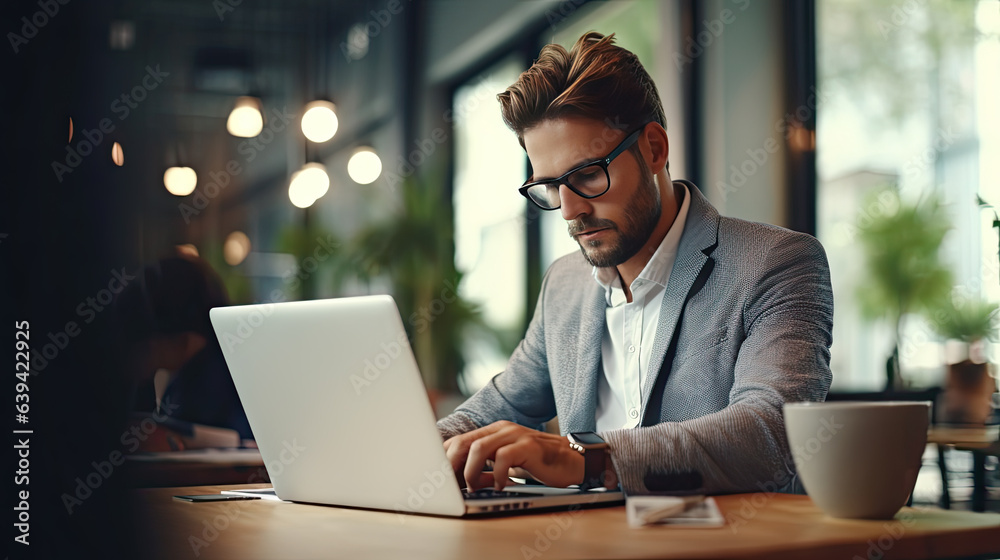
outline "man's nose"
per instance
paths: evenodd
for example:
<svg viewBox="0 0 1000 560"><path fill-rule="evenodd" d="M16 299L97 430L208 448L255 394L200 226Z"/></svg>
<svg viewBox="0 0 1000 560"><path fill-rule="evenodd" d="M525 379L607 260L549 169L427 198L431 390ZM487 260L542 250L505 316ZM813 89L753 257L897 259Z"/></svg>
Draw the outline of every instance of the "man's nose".
<svg viewBox="0 0 1000 560"><path fill-rule="evenodd" d="M592 206L589 200L578 195L570 189L564 184L560 186L559 194L560 198L560 210L563 219L567 221L573 220L583 215L587 215L592 213Z"/></svg>

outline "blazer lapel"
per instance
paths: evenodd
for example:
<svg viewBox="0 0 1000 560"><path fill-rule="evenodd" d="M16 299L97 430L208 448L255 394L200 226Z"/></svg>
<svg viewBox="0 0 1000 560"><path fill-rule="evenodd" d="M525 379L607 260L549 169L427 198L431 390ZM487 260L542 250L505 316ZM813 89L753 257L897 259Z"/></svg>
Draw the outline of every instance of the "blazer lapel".
<svg viewBox="0 0 1000 560"><path fill-rule="evenodd" d="M692 183L681 180L687 187L691 199L684 229L678 248L678 252L665 291L650 359L644 379L642 391L642 401L644 408L648 402L655 383L661 372L663 363L693 285L708 261L711 253L717 244L719 221L719 214Z"/></svg>
<svg viewBox="0 0 1000 560"><path fill-rule="evenodd" d="M583 307L580 314L579 333L577 348L576 371L567 372L574 380L574 387L569 419L560 419L561 430L567 433L571 431L594 431L596 427L596 400L598 376L600 372L602 342L606 319L606 305L605 293L598 283L591 279L592 286L585 288L588 292L583 301Z"/></svg>

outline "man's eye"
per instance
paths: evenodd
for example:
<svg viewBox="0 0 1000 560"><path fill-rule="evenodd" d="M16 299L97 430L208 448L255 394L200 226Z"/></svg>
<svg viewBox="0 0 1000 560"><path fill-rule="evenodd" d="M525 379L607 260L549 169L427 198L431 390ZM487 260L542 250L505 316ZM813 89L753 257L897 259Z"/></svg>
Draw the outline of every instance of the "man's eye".
<svg viewBox="0 0 1000 560"><path fill-rule="evenodd" d="M596 182L602 175L596 170L582 170L582 171L575 173L571 181L581 185Z"/></svg>

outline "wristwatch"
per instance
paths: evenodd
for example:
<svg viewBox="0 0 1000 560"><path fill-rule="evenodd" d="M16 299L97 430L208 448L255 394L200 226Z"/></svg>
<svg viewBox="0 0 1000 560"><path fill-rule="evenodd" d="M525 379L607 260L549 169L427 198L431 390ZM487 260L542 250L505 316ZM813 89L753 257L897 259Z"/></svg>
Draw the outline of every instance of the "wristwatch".
<svg viewBox="0 0 1000 560"><path fill-rule="evenodd" d="M583 482L578 486L582 489L587 490L593 488L605 486L605 476L607 469L609 445L596 432L574 432L567 435L570 447L584 456L585 462L585 470Z"/></svg>

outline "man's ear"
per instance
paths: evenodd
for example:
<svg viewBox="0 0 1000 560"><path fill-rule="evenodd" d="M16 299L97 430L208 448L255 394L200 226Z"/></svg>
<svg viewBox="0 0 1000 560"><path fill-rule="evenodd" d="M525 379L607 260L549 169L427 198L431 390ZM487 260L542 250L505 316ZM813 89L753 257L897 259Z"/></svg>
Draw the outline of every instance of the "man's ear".
<svg viewBox="0 0 1000 560"><path fill-rule="evenodd" d="M653 173L655 174L665 168L669 154L669 143L667 135L660 123L652 122L647 125L644 130L641 137L645 140L645 144L649 147L648 151L644 149L642 151L647 164Z"/></svg>

